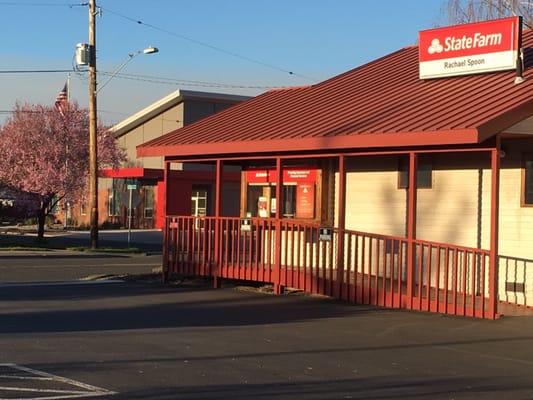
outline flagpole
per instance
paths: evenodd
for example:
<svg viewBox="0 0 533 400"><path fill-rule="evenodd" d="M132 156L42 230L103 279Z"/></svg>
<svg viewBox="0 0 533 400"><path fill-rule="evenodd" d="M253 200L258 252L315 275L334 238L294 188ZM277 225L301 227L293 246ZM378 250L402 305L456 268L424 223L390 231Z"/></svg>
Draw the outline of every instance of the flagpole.
<svg viewBox="0 0 533 400"><path fill-rule="evenodd" d="M67 78L67 97L66 95L67 105L68 105L70 101L70 85L71 75L72 74L68 73Z"/></svg>

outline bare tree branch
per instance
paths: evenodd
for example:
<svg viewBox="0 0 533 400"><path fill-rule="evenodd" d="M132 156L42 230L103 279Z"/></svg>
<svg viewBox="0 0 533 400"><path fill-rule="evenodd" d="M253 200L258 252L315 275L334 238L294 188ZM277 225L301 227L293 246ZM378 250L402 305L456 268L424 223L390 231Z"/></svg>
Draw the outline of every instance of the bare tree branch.
<svg viewBox="0 0 533 400"><path fill-rule="evenodd" d="M514 16L522 16L524 25L529 28L533 28L533 0L446 0L443 10L448 24L466 23L486 20Z"/></svg>

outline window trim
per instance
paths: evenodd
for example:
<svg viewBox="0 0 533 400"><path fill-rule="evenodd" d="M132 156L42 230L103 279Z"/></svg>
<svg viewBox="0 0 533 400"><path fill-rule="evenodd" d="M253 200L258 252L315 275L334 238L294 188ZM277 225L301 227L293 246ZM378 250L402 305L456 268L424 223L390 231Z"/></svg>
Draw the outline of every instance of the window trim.
<svg viewBox="0 0 533 400"><path fill-rule="evenodd" d="M533 152L523 152L521 159L521 184L520 191L521 189L520 198L520 206L523 208L528 208L533 207L533 203L526 203L526 161L533 161Z"/></svg>

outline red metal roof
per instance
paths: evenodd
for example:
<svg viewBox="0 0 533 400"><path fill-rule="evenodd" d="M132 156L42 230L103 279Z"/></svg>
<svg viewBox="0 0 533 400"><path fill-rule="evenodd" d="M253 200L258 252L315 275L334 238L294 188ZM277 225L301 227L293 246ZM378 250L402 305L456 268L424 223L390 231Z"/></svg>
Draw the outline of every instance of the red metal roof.
<svg viewBox="0 0 533 400"><path fill-rule="evenodd" d="M449 144L477 143L528 117L533 116L533 29L523 32L522 42L526 57L525 82L514 84L515 72L509 71L421 81L418 75L418 48L414 46L405 48L325 81L311 86L270 91L195 123L177 130L138 146L138 156L153 156L160 155L181 157L290 151Z"/></svg>

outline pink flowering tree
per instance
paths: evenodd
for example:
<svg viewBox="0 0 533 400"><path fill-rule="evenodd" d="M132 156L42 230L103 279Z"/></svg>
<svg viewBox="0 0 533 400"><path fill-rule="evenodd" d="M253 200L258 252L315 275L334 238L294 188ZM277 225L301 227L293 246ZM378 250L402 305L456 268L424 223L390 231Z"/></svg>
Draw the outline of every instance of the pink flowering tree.
<svg viewBox="0 0 533 400"><path fill-rule="evenodd" d="M33 208L38 222L38 237L44 237L45 218L61 200L75 202L81 199L88 185L89 156L88 149L89 130L88 125L88 111L75 103L71 103L60 111L53 106L16 104L11 116L0 130L0 182L25 192L35 203ZM124 151L120 149L115 139L107 129L99 126L98 135L98 158L99 168L117 167L126 159Z"/></svg>

